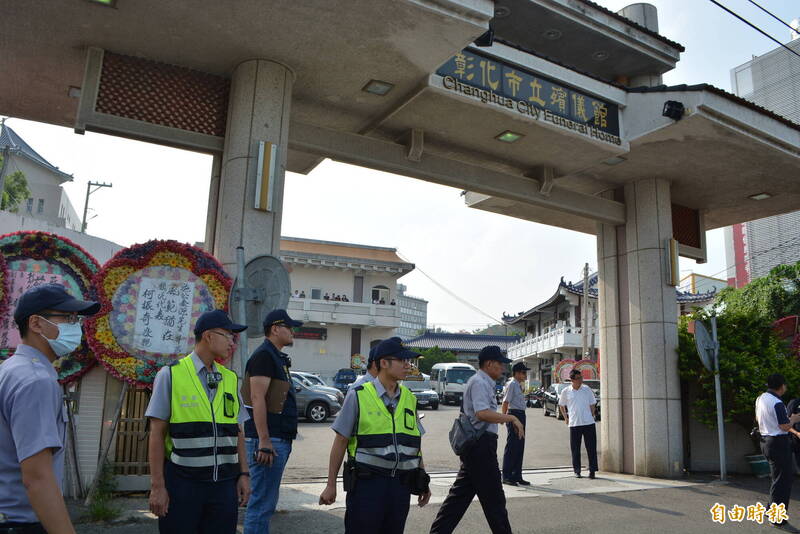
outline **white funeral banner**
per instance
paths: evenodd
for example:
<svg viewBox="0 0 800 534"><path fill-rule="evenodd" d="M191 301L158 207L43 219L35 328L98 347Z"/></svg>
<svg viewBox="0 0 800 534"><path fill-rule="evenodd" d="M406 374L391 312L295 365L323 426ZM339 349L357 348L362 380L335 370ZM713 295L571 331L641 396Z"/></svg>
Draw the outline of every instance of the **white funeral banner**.
<svg viewBox="0 0 800 534"><path fill-rule="evenodd" d="M138 349L152 353L169 354L184 354L187 350L195 286L193 282L160 279L143 277L140 282L136 310L136 317L134 331L134 346Z"/></svg>

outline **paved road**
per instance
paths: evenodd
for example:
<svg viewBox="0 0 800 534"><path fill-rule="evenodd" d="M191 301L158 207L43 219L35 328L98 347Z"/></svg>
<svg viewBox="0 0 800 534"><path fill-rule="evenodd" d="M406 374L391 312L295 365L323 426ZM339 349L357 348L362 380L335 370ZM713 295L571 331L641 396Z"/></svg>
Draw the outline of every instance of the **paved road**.
<svg viewBox="0 0 800 534"><path fill-rule="evenodd" d="M569 432L563 421L558 421L553 417L543 417L541 408L527 408L527 419L526 446L523 464L525 468L536 468L572 465L569 449ZM325 477L327 473L328 455L333 436L329 423L317 424L301 422L299 430L299 436L294 445L285 476L287 480L296 481ZM458 458L451 452L447 436L453 421L458 414L460 408L453 406L440 406L439 410L424 410L423 425L427 431L423 440L423 453L427 470L431 472L457 471L459 466ZM502 460L502 449L506 440L506 431L503 427L500 432L499 455Z"/></svg>

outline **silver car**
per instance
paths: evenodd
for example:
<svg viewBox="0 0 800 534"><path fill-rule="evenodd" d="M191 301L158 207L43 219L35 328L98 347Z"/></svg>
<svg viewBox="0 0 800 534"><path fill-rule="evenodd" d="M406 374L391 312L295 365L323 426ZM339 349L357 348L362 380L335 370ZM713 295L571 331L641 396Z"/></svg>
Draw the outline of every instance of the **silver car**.
<svg viewBox="0 0 800 534"><path fill-rule="evenodd" d="M293 385L295 389L298 415L314 423L323 423L331 416L337 414L341 407L339 400L334 394L318 390L315 388L307 386L297 378L292 377Z"/></svg>
<svg viewBox="0 0 800 534"><path fill-rule="evenodd" d="M326 393L330 393L336 396L339 403L342 404L344 399L344 394L336 388L328 386L325 383L320 377L310 373L299 371L291 371L290 373L293 378L298 380L306 386Z"/></svg>

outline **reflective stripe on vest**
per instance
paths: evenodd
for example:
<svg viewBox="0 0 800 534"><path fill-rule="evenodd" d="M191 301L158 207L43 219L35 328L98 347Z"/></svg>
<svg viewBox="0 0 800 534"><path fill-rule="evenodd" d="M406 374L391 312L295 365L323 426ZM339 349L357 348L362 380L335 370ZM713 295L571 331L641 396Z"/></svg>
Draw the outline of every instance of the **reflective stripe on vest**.
<svg viewBox="0 0 800 534"><path fill-rule="evenodd" d="M348 450L349 456L360 466L369 470L392 476L399 472L411 471L419 467L421 438L417 422L416 399L412 392L403 386L398 385L400 392L397 405L392 414L378 395L373 382L367 382L356 388L359 411L355 434L349 439Z"/></svg>
<svg viewBox="0 0 800 534"><path fill-rule="evenodd" d="M177 468L183 476L199 480L222 480L234 477L239 473L238 454L238 413L240 408L238 398L238 376L219 364L215 364L222 377L213 400L213 410L190 355L170 367L172 383L171 400L171 414L169 422L169 434L166 440L166 456Z"/></svg>

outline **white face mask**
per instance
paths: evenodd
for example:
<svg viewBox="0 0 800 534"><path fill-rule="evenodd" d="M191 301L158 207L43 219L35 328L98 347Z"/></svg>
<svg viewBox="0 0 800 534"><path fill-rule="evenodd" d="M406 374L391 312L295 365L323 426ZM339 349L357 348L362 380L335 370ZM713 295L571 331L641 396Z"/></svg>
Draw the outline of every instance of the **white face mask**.
<svg viewBox="0 0 800 534"><path fill-rule="evenodd" d="M71 324L67 323L56 324L42 317L42 319L58 328L59 333L56 339L50 339L41 334L49 344L56 355L62 357L72 353L80 344L82 337L82 328L80 323Z"/></svg>

